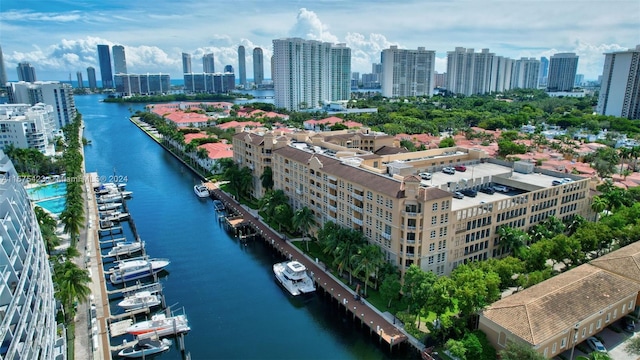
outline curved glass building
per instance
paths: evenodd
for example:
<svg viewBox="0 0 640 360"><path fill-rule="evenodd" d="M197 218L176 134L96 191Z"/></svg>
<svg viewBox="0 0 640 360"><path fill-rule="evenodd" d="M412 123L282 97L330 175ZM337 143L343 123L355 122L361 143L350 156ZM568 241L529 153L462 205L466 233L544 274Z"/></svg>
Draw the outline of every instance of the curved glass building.
<svg viewBox="0 0 640 360"><path fill-rule="evenodd" d="M58 358L54 350L56 337L56 324L55 319L56 307L52 277L43 239L32 207L25 191L9 158L0 150L0 316L0 359L51 359Z"/></svg>

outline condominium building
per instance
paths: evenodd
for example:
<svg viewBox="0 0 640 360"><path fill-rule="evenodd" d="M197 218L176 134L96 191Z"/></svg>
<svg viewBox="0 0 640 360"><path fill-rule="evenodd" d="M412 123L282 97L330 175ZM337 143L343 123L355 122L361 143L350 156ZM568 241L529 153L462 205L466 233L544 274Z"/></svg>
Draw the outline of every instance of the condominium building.
<svg viewBox="0 0 640 360"><path fill-rule="evenodd" d="M539 60L532 58L523 58L515 61L512 71L512 75L511 88L530 89L530 88L534 89L538 87L540 66Z"/></svg>
<svg viewBox="0 0 640 360"><path fill-rule="evenodd" d="M546 86L548 77L549 60L545 57L541 57L540 59L539 80L539 86Z"/></svg>
<svg viewBox="0 0 640 360"><path fill-rule="evenodd" d="M113 82L113 77L111 61L111 57L108 45L97 45L98 54L102 85L102 88L109 88L109 89L114 87Z"/></svg>
<svg viewBox="0 0 640 360"><path fill-rule="evenodd" d="M493 65L495 54L490 52L489 49L482 49L480 53L473 53L473 64L472 94L483 94L492 92L492 89L490 88Z"/></svg>
<svg viewBox="0 0 640 360"><path fill-rule="evenodd" d="M5 64L3 59L3 55L1 47L0 48L0 87L5 86L5 85L8 81Z"/></svg>
<svg viewBox="0 0 640 360"><path fill-rule="evenodd" d="M186 53L182 53L182 62L183 74L189 73L193 72L192 71L191 54Z"/></svg>
<svg viewBox="0 0 640 360"><path fill-rule="evenodd" d="M447 52L447 90L455 94L462 94L469 95L473 94L474 53L474 50L461 47L456 47L454 51Z"/></svg>
<svg viewBox="0 0 640 360"><path fill-rule="evenodd" d="M73 95L73 89L70 84L53 81L38 81L33 83L23 82L12 82L7 85L9 103L14 104L28 104L33 105L41 103L52 106L54 110L56 128L61 129L75 119L77 112Z"/></svg>
<svg viewBox="0 0 640 360"><path fill-rule="evenodd" d="M605 54L605 60L602 79L597 107L597 113L604 115L608 115L622 117L630 119L640 119L640 45L637 45L635 49L610 53Z"/></svg>
<svg viewBox="0 0 640 360"><path fill-rule="evenodd" d="M346 72L347 62L344 55L350 53L350 49L343 45L335 46L337 50L332 52L333 45L330 43L312 40L304 40L300 38L273 39L272 76L274 86L276 107L292 110L311 109L320 107L324 103L333 100L350 100L343 97L350 93L350 68ZM333 94L333 86L342 89L341 84L346 81L348 91ZM333 64L341 66L334 74ZM345 78L337 78L343 71L347 74ZM347 66L350 66L350 58Z"/></svg>
<svg viewBox="0 0 640 360"><path fill-rule="evenodd" d="M247 83L246 78L246 60L245 47L241 45L238 48L238 57L239 79L239 83L242 88L246 88Z"/></svg>
<svg viewBox="0 0 640 360"><path fill-rule="evenodd" d="M4 148L10 144L17 148L33 148L38 150L47 156L51 156L55 154L55 136L62 136L61 131L56 128L53 106L40 103L35 105L23 104L0 104L0 148Z"/></svg>
<svg viewBox="0 0 640 360"><path fill-rule="evenodd" d="M346 44L338 44L331 47L331 72L330 76L331 80L331 101L350 100L351 86L351 49L346 46Z"/></svg>
<svg viewBox="0 0 640 360"><path fill-rule="evenodd" d="M184 87L186 92L191 93L226 93L235 89L235 75L232 73L226 72L228 73L194 73L184 74Z"/></svg>
<svg viewBox="0 0 640 360"><path fill-rule="evenodd" d="M2 214L0 230L0 240L2 244L0 251L0 320L2 331L0 331L0 357L4 359L54 359L56 336L56 303L50 267L44 243L35 214L22 184L18 181L18 175L8 157L0 150L0 210ZM61 354L62 358L67 354Z"/></svg>
<svg viewBox="0 0 640 360"><path fill-rule="evenodd" d="M124 96L139 95L149 95L164 94L170 91L170 74L116 74L114 78L116 92Z"/></svg>
<svg viewBox="0 0 640 360"><path fill-rule="evenodd" d="M208 53L203 56L203 72L206 73L214 73L215 71L214 54L212 53Z"/></svg>
<svg viewBox="0 0 640 360"><path fill-rule="evenodd" d="M95 68L91 67L88 67L87 69L88 83L90 89L93 90L97 89L97 85Z"/></svg>
<svg viewBox="0 0 640 360"><path fill-rule="evenodd" d="M384 49L381 56L382 72L380 83L381 83L382 95L386 97L429 96L433 96L434 80L435 58L435 51L427 50L423 47L419 47L415 50L400 49L396 46L392 46L388 49Z"/></svg>
<svg viewBox="0 0 640 360"><path fill-rule="evenodd" d="M579 57L574 53L558 53L550 57L547 88L547 91L552 92L570 91L574 88L575 76L577 71L578 61Z"/></svg>
<svg viewBox="0 0 640 360"><path fill-rule="evenodd" d="M254 84L257 86L262 85L264 78L264 66L263 51L260 47L253 48L253 72Z"/></svg>
<svg viewBox="0 0 640 360"><path fill-rule="evenodd" d="M26 62L22 62L18 64L17 68L17 72L19 81L31 82L35 82L37 80L36 77L35 69L30 63Z"/></svg>
<svg viewBox="0 0 640 360"><path fill-rule="evenodd" d="M512 74L514 66L514 60L506 57L500 56L495 56L492 68L491 86L490 84L491 91L499 92L503 92L512 89Z"/></svg>
<svg viewBox="0 0 640 360"><path fill-rule="evenodd" d="M267 166L273 170L274 189L283 190L295 210L305 206L312 210L319 225L331 221L342 226L362 231L371 242L381 247L386 260L404 270L412 264L437 274L449 274L458 264L504 256L507 251L498 243L498 229L503 226L527 229L551 216L567 219L576 214L590 215L588 179L572 175L537 169L532 163L517 163L510 167L488 158L484 151L457 147L411 152L376 151L374 134L384 140L386 135L364 130L345 132L350 140L330 141L332 134L299 131L287 134L275 131L241 132L233 137L234 162L252 169L254 196L263 196L260 177ZM496 185L508 187L508 192L491 194L478 193L477 197L458 199L452 197L454 190L477 189ZM456 165L465 165L467 171L444 174L441 169ZM431 180L425 181L415 174L426 171L432 173Z"/></svg>
<svg viewBox="0 0 640 360"><path fill-rule="evenodd" d="M77 87L81 89L83 89L84 88L83 77L81 70L76 72L77 82Z"/></svg>
<svg viewBox="0 0 640 360"><path fill-rule="evenodd" d="M112 48L113 59L114 71L115 74L128 74L127 70L125 52L124 46L120 45L114 45Z"/></svg>

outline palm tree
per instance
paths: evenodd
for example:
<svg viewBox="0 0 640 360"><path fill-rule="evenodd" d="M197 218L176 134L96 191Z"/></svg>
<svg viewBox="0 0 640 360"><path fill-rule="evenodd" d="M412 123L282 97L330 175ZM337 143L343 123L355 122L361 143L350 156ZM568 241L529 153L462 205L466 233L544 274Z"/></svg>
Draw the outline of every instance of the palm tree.
<svg viewBox="0 0 640 360"><path fill-rule="evenodd" d="M294 228L302 232L303 238L307 235L312 225L315 225L315 215L308 207L304 206L296 211L293 218L292 223ZM309 252L308 241L305 241L306 245L306 251Z"/></svg>
<svg viewBox="0 0 640 360"><path fill-rule="evenodd" d="M92 290L86 285L91 282L87 270L80 269L77 265L68 260L62 263L56 263L54 266L54 272L53 277L55 285L55 297L63 304L65 311L65 320L68 324L72 320L75 314L74 301L85 302Z"/></svg>
<svg viewBox="0 0 640 360"><path fill-rule="evenodd" d="M266 190L270 190L272 189L274 184L273 177L273 172L271 167L267 166L268 167L265 167L261 176L260 175L261 184L262 182L262 187Z"/></svg>
<svg viewBox="0 0 640 360"><path fill-rule="evenodd" d="M594 221L597 222L599 218L599 215L606 209L607 209L609 205L607 201L604 197L595 195L592 199L591 209L595 212L595 216Z"/></svg>
<svg viewBox="0 0 640 360"><path fill-rule="evenodd" d="M367 288L370 277L374 273L377 282L377 272L384 262L383 255L380 248L373 244L368 244L359 248L357 252L352 257L351 262L356 265L354 271L357 274L363 271L365 284L364 295L366 298L367 294Z"/></svg>
<svg viewBox="0 0 640 360"><path fill-rule="evenodd" d="M338 234L341 228L341 227L334 222L330 221L323 224L325 225L318 231L318 239L322 248L322 252L325 254L332 255L334 250L338 246L339 240Z"/></svg>
<svg viewBox="0 0 640 360"><path fill-rule="evenodd" d="M352 284L353 265L352 258L354 254L356 254L364 242L364 236L363 234L352 229L341 229L339 236L339 245L333 250L334 258L334 263L340 273L346 270L349 274L349 284Z"/></svg>
<svg viewBox="0 0 640 360"><path fill-rule="evenodd" d="M619 149L620 166L620 170L619 173L622 174L623 170L623 166L626 159L630 159L631 157L632 152L630 148L624 147L623 147Z"/></svg>
<svg viewBox="0 0 640 360"><path fill-rule="evenodd" d="M519 250L529 242L530 238L523 230L509 227L504 225L499 228L498 233L498 237L500 245L505 249L511 250L513 254L517 256L519 254Z"/></svg>
<svg viewBox="0 0 640 360"><path fill-rule="evenodd" d="M51 252L60 243L59 238L55 235L56 224L57 226L56 220L52 218L50 214L44 211L42 207L36 206L34 210L40 228L47 252L49 255Z"/></svg>
<svg viewBox="0 0 640 360"><path fill-rule="evenodd" d="M60 220L64 226L64 231L70 235L72 242L72 246L75 246L78 237L80 233L80 229L84 228L84 208L82 203L75 202L77 203L67 203L65 208L60 216Z"/></svg>
<svg viewBox="0 0 640 360"><path fill-rule="evenodd" d="M282 189L275 190L269 191L260 199L259 206L260 210L264 212L267 218L271 218L273 215L276 207L283 204L288 203L288 198Z"/></svg>

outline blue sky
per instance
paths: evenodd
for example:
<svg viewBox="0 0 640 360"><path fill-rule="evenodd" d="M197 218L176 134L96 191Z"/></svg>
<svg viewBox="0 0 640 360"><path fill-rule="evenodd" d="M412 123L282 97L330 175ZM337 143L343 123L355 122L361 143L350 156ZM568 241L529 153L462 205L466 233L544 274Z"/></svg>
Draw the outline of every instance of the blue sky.
<svg viewBox="0 0 640 360"><path fill-rule="evenodd" d="M496 54L513 58L549 56L558 52L575 52L580 56L578 70L587 79L596 79L601 72L604 59L603 53L631 48L640 43L640 0L474 0L243 0L213 1L191 0L126 0L2 0L0 4L0 41L9 80L17 80L16 66L18 62L29 61L36 69L38 80L63 80L80 70L86 75L88 65L98 69L96 44L124 45L129 73L163 72L171 74L172 78L181 78L181 52L191 53L194 71L202 71L201 56L213 51L217 70L229 63L237 69L237 46L244 45L247 50L247 77L252 78L252 48L261 46L265 54L265 73L269 77L269 62L273 39L293 36L347 44L352 50L352 71L371 72L371 62L379 62L381 50L393 45L409 49L423 46L436 52L436 71L446 72L446 53L459 46L477 49L488 48Z"/></svg>

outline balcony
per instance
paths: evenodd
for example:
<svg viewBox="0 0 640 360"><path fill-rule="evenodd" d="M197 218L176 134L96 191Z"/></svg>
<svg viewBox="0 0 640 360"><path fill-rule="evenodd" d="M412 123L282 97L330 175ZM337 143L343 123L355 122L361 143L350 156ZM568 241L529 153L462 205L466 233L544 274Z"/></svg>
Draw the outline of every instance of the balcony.
<svg viewBox="0 0 640 360"><path fill-rule="evenodd" d="M359 194L352 193L351 196L355 199L360 200L358 201L363 201L363 196L361 195L357 195Z"/></svg>
<svg viewBox="0 0 640 360"><path fill-rule="evenodd" d="M416 230L416 226L407 226L407 230L414 230L414 231Z"/></svg>
<svg viewBox="0 0 640 360"><path fill-rule="evenodd" d="M360 213L364 212L363 211L362 207L360 207L354 204L350 204L351 208L355 211Z"/></svg>
<svg viewBox="0 0 640 360"><path fill-rule="evenodd" d="M386 238L384 239L390 240L391 238L391 234L383 233L381 233L381 237Z"/></svg>
<svg viewBox="0 0 640 360"><path fill-rule="evenodd" d="M301 195L303 194L303 191L299 189L297 189L295 190L296 194Z"/></svg>
<svg viewBox="0 0 640 360"><path fill-rule="evenodd" d="M415 244L416 242L415 240L403 239L402 240L403 242L407 244Z"/></svg>
<svg viewBox="0 0 640 360"><path fill-rule="evenodd" d="M329 193L326 193L326 197L329 199L334 200L332 201L337 201L337 197L336 196Z"/></svg>
<svg viewBox="0 0 640 360"><path fill-rule="evenodd" d="M334 222L337 222L337 220L335 216L330 214L326 214L327 219Z"/></svg>
<svg viewBox="0 0 640 360"><path fill-rule="evenodd" d="M328 184L327 182L327 187L328 187L335 190L336 188L337 190L337 184L334 184L330 182Z"/></svg>
<svg viewBox="0 0 640 360"><path fill-rule="evenodd" d="M403 211L402 214L411 217L416 217L420 214L417 212L411 212Z"/></svg>
<svg viewBox="0 0 640 360"><path fill-rule="evenodd" d="M352 218L353 223L357 224L358 225L363 226L363 221L360 219L356 218Z"/></svg>
<svg viewBox="0 0 640 360"><path fill-rule="evenodd" d="M337 212L337 208L336 207L331 205L327 205L327 208L332 211L335 212Z"/></svg>
<svg viewBox="0 0 640 360"><path fill-rule="evenodd" d="M406 253L405 256L405 258L415 258L415 253Z"/></svg>

